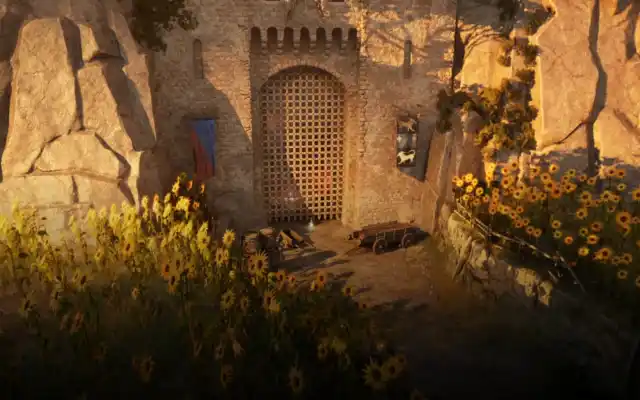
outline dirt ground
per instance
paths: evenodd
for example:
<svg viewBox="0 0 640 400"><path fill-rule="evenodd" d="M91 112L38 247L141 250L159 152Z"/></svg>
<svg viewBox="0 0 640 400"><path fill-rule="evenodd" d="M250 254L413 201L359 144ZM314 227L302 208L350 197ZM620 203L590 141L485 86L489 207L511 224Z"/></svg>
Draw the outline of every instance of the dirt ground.
<svg viewBox="0 0 640 400"><path fill-rule="evenodd" d="M344 277L359 290L358 297L379 308L383 325L407 355L415 378L429 399L460 399L472 397L485 399L541 399L556 395L566 398L618 399L623 367L602 356L604 344L582 337L585 327L578 327L546 310L526 306L514 300L484 301L470 295L463 286L444 274L445 257L429 238L408 249L399 249L380 255L364 250L347 257L342 255L354 246L345 239L349 232L335 221L316 226L314 231L306 234L314 242L315 250L289 255L282 266L305 275L322 268L334 276ZM304 226L290 226L303 234Z"/></svg>

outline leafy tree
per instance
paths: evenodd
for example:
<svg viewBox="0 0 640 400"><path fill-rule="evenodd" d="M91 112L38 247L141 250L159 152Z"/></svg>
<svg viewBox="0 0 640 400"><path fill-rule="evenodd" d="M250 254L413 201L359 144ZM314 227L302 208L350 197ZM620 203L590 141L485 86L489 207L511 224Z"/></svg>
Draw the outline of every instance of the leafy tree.
<svg viewBox="0 0 640 400"><path fill-rule="evenodd" d="M188 31L192 30L196 27L198 22L195 15L186 5L186 0L131 0L131 10L128 16L131 30L134 37L138 43L147 48L154 51L162 51L166 50L166 43L163 37L164 33L178 27ZM125 0L119 0L121 3Z"/></svg>

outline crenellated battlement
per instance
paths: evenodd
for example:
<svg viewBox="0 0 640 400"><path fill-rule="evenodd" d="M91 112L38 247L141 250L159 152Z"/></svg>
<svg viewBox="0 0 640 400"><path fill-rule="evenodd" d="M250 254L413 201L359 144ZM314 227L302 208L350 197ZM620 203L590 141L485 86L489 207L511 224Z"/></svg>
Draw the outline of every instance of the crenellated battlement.
<svg viewBox="0 0 640 400"><path fill-rule="evenodd" d="M251 51L255 54L311 53L326 54L332 53L353 54L357 53L359 48L359 37L356 28L351 28L346 32L340 28L335 28L330 31L322 27L312 30L304 27L299 30L295 30L289 27L283 29L279 29L272 27L265 29L255 27L251 29L250 38Z"/></svg>

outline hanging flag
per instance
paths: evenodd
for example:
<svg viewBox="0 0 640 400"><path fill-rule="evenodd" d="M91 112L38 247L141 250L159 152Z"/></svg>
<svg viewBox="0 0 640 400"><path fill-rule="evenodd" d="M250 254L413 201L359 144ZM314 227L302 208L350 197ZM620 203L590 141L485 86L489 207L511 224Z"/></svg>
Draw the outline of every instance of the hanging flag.
<svg viewBox="0 0 640 400"><path fill-rule="evenodd" d="M204 181L214 175L215 159L215 121L211 119L199 119L191 121L191 137L194 153L196 171L195 172L195 179L200 182Z"/></svg>

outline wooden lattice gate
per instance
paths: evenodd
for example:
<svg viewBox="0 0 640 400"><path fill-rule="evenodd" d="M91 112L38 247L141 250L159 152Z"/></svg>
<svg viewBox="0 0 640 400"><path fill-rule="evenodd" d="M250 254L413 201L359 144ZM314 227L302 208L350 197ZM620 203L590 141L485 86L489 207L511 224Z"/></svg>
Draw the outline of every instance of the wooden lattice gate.
<svg viewBox="0 0 640 400"><path fill-rule="evenodd" d="M337 79L325 71L309 67L297 67L279 73L270 78L261 89L260 104L262 127L263 191L269 216L271 221L305 221L311 218L321 220L340 219L342 210L343 181L344 101L344 88Z"/></svg>

